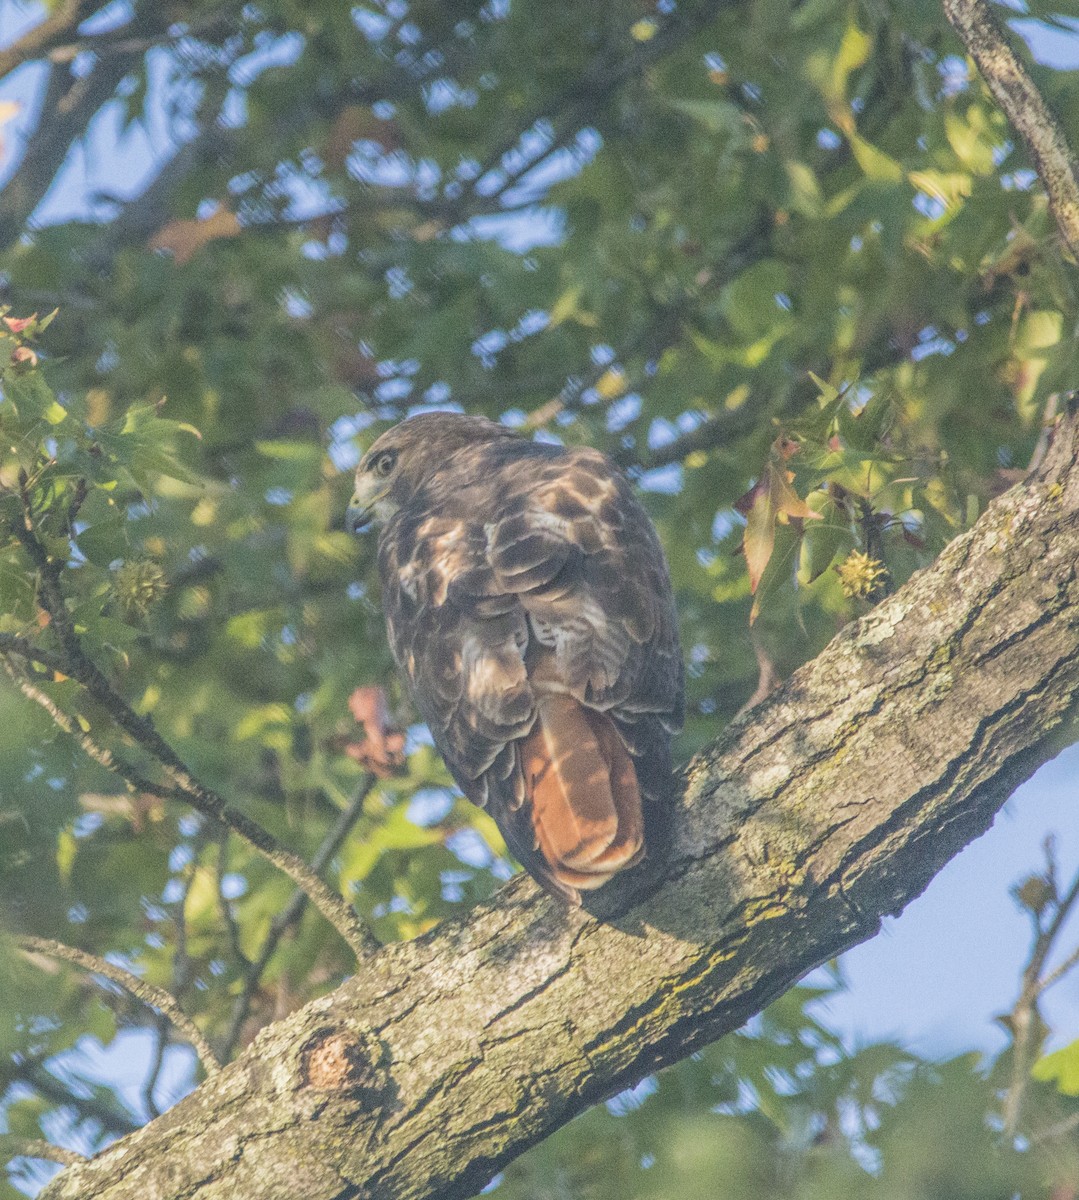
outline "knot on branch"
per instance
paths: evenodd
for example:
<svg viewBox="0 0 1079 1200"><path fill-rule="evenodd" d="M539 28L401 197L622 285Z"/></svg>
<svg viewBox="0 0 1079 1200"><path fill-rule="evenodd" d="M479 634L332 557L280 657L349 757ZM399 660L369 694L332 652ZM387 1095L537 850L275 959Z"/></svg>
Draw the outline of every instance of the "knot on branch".
<svg viewBox="0 0 1079 1200"><path fill-rule="evenodd" d="M301 1050L301 1086L323 1091L359 1093L376 1093L381 1091L385 1081L376 1061L377 1055L376 1047L366 1038L358 1037L350 1031L330 1027L318 1030Z"/></svg>

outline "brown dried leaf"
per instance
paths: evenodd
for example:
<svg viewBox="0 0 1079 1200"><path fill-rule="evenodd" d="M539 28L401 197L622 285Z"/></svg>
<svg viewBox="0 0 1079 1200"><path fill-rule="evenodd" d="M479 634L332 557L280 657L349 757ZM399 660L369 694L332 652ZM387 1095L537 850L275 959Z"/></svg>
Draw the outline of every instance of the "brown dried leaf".
<svg viewBox="0 0 1079 1200"><path fill-rule="evenodd" d="M201 248L213 240L237 236L243 229L236 214L219 206L212 214L204 219L170 221L149 240L148 248L153 251L164 250L171 253L177 265L183 265L190 261Z"/></svg>

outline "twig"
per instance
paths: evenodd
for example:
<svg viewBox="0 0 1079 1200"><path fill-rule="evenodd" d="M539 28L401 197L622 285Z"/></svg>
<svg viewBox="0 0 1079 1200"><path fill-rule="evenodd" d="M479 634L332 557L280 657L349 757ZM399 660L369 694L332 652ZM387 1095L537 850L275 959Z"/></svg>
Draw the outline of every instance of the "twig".
<svg viewBox="0 0 1079 1200"><path fill-rule="evenodd" d="M1043 412L1037 440L1026 469L1026 475L1033 475L1041 465L1052 442L1052 437L1061 398L1059 393L1053 392L1047 399Z"/></svg>
<svg viewBox="0 0 1079 1200"><path fill-rule="evenodd" d="M37 122L33 136L28 139L18 169L18 186L5 188L0 198L0 246L8 247L24 232L26 223L51 185L71 146L84 135L90 122L104 104L113 97L117 87L131 68L132 57L118 54L96 63L88 73L73 78L70 69L48 65L44 96L36 108ZM137 14L132 24L141 24Z"/></svg>
<svg viewBox="0 0 1079 1200"><path fill-rule="evenodd" d="M48 50L53 43L75 28L101 4L101 0L66 0L57 10L0 53L0 77L7 74L23 63Z"/></svg>
<svg viewBox="0 0 1079 1200"><path fill-rule="evenodd" d="M1079 946L1071 954L1041 981L1040 991L1043 993L1069 973L1079 962Z"/></svg>
<svg viewBox="0 0 1079 1200"><path fill-rule="evenodd" d="M302 890L297 890L286 905L274 918L257 959L247 963L243 989L235 1002L229 1027L221 1044L221 1060L227 1062L231 1058L259 982L282 937L302 916L308 898ZM375 775L369 774L362 778L349 805L340 815L311 860L311 870L317 872L322 870L335 855L362 812L365 801L375 783Z"/></svg>
<svg viewBox="0 0 1079 1200"><path fill-rule="evenodd" d="M12 521L11 527L39 572L39 601L48 614L63 649L63 658L55 660L56 667L78 682L105 707L116 724L155 759L175 786L166 790L135 775L132 769L118 763L114 768L136 786L167 799L181 799L204 814L232 829L307 892L312 901L361 960L379 948L376 939L362 927L351 907L338 896L297 856L284 849L270 833L195 778L179 755L157 730L150 718L138 715L84 651L65 604L60 581L60 566L47 552L33 526L24 476L22 480L23 519Z"/></svg>
<svg viewBox="0 0 1079 1200"><path fill-rule="evenodd" d="M66 1084L50 1072L38 1057L5 1065L4 1075L6 1079L17 1080L32 1088L40 1095L54 1104L74 1109L79 1120L95 1122L102 1130L117 1136L123 1136L139 1128L139 1123L127 1110L109 1103L98 1095L86 1097L74 1094Z"/></svg>
<svg viewBox="0 0 1079 1200"><path fill-rule="evenodd" d="M215 12L201 21L195 21L177 30L163 30L157 34L137 37L127 36L122 28L105 34L89 35L70 42L61 42L47 51L47 58L54 63L67 63L73 61L80 53L91 52L99 57L118 53L127 55L144 52L159 47L175 44L189 38L197 39L234 25L234 18L240 14L234 11Z"/></svg>
<svg viewBox="0 0 1079 1200"><path fill-rule="evenodd" d="M150 1119L154 1120L162 1114L154 1098L154 1093L163 1066L168 1039L169 1026L167 1021L158 1013L155 1023L155 1045L153 1059L142 1089L143 1104Z"/></svg>
<svg viewBox="0 0 1079 1200"><path fill-rule="evenodd" d="M1004 1100L1003 1123L1005 1135L1010 1138L1016 1136L1032 1058L1038 1048L1033 1039L1039 1022L1039 1000L1043 993L1079 962L1079 948L1044 979L1042 973L1046 961L1065 922L1079 899L1079 872L1062 898L1055 896L1055 863L1052 840L1047 838L1045 850L1047 862L1046 877L1047 889L1054 893L1046 907L1031 912L1034 937L1028 962L1022 973L1020 994L1009 1016L1013 1041L1011 1080ZM1048 924L1044 924L1045 908L1051 908L1053 914Z"/></svg>
<svg viewBox="0 0 1079 1200"><path fill-rule="evenodd" d="M108 770L119 771L119 765L109 748L100 746L65 713L27 677L16 670L7 657L0 654L0 661L9 677L26 697L44 709L56 725L75 739L86 754Z"/></svg>
<svg viewBox="0 0 1079 1200"><path fill-rule="evenodd" d="M54 940L19 934L14 939L16 946L27 953L43 955L65 961L108 979L143 1003L160 1011L193 1046L208 1075L214 1074L222 1065L196 1025L183 1013L175 999L170 993L101 958Z"/></svg>
<svg viewBox="0 0 1079 1200"><path fill-rule="evenodd" d="M1005 38L1002 28L984 0L943 0L943 11L977 65L990 90L1024 140L1034 162L1062 237L1074 256L1079 257L1079 180L1073 155L1061 126L1049 109L1035 84Z"/></svg>
<svg viewBox="0 0 1079 1200"><path fill-rule="evenodd" d="M25 1157L53 1161L68 1167L87 1160L85 1156L75 1151L55 1145L42 1139L25 1138L10 1134L0 1134L0 1153L9 1160L18 1157Z"/></svg>
<svg viewBox="0 0 1079 1200"><path fill-rule="evenodd" d="M66 664L60 656L48 650L37 647L29 639L14 634L0 633L0 653L18 655L28 661L33 662L49 670L66 674Z"/></svg>
<svg viewBox="0 0 1079 1200"><path fill-rule="evenodd" d="M204 826L199 831L185 870L186 877L181 894L172 906L175 929L173 943L172 976L171 993L179 1002L188 987L192 972L191 958L188 952L188 934L186 907L198 873L198 861L208 837ZM152 1120L161 1114L153 1095L164 1063L168 1039L168 1024L159 1015L156 1023L154 1055L142 1091L144 1106Z"/></svg>
<svg viewBox="0 0 1079 1200"><path fill-rule="evenodd" d="M1030 1140L1032 1144L1038 1145L1064 1136L1079 1128L1079 1113L1073 1113L1071 1116L1037 1133L1031 1135Z"/></svg>
<svg viewBox="0 0 1079 1200"><path fill-rule="evenodd" d="M216 889L218 905L227 933L231 950L234 957L241 965L242 970L246 973L251 968L251 963L243 952L239 927L230 903L224 894L224 882L227 871L228 839L228 829L222 829L218 841L218 852L216 866Z"/></svg>
<svg viewBox="0 0 1079 1200"><path fill-rule="evenodd" d="M735 719L740 717L768 697L782 682L782 678L772 657L763 643L758 625L750 628L750 639L758 668L758 681L754 692L736 713Z"/></svg>
<svg viewBox="0 0 1079 1200"><path fill-rule="evenodd" d="M606 55L594 57L585 71L560 93L554 106L540 105L525 117L514 122L513 128L489 150L476 176L476 183L500 164L503 157L518 146L522 137L541 120L570 122L597 109L628 79L642 75L647 68L678 48L727 6L727 0L710 0L695 11L679 9L659 26L652 37L628 50L624 44L610 47Z"/></svg>

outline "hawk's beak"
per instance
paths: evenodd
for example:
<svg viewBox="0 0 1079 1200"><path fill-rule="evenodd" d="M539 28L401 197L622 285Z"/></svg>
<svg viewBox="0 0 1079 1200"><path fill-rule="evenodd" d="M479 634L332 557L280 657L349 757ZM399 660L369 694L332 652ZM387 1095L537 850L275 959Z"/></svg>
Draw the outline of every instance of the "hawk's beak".
<svg viewBox="0 0 1079 1200"><path fill-rule="evenodd" d="M370 507L359 505L354 498L347 507L345 517L345 528L351 534L357 535L366 531L372 523L372 511Z"/></svg>
<svg viewBox="0 0 1079 1200"><path fill-rule="evenodd" d="M385 482L375 479L370 473L362 472L357 477L353 494L346 511L345 520L346 529L353 534L363 533L375 519L375 506L385 492Z"/></svg>

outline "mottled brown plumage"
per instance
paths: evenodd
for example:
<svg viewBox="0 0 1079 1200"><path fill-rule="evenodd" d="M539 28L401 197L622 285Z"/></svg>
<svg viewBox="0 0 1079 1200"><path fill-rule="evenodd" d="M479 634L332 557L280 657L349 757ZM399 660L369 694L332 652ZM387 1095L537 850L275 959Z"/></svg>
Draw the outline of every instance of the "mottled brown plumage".
<svg viewBox="0 0 1079 1200"><path fill-rule="evenodd" d="M348 522L354 528L373 518L381 522L379 564L389 641L412 695L455 779L470 800L489 809L514 854L543 885L573 901L637 861L656 837L670 784L670 739L683 723L683 669L668 570L654 529L621 472L599 451L533 443L484 418L432 412L403 422L379 437L360 463Z"/></svg>

